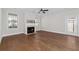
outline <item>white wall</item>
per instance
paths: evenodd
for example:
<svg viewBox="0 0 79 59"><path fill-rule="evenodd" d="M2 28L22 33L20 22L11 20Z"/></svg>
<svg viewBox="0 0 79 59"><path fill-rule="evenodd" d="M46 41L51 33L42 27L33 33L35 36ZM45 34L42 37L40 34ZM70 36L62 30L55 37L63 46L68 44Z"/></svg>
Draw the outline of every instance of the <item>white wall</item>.
<svg viewBox="0 0 79 59"><path fill-rule="evenodd" d="M58 12L52 13L52 11L48 11L51 13L49 13L42 18L42 30L53 32L61 33L65 34L69 34L65 31L65 23L66 17L77 16L79 17L79 9L66 10L65 8L65 10Z"/></svg>
<svg viewBox="0 0 79 59"><path fill-rule="evenodd" d="M12 35L15 34L24 33L26 29L25 30L25 25L27 25L26 21L29 19L35 19L36 16L38 11L39 11L39 9L35 9L31 8L32 9L26 9L25 10L23 9L24 10L20 9L11 8L13 9L7 8L3 8L2 11L2 36ZM43 30L53 32L62 33L67 34L69 33L65 32L65 21L66 17L73 16L79 16L79 9L71 9L73 10L69 9L71 10L66 9L68 10L64 9L61 11L61 8L58 12L58 9L56 13L55 9L54 12L51 8L51 10L49 10L47 14L43 15L42 19L41 20L41 30ZM8 26L8 13L14 13L18 15L18 28L16 29L9 29Z"/></svg>
<svg viewBox="0 0 79 59"><path fill-rule="evenodd" d="M27 22L25 22L29 19L33 19L34 20L37 14L38 10L39 11L38 7L37 9L33 8L30 8L26 9L28 8L23 9L19 8L2 8L2 36L15 35L13 34L25 33L27 31L26 26L27 26ZM13 29L8 28L8 13L13 13L18 15L18 28L16 30L15 28ZM37 28L37 30L38 30L38 29Z"/></svg>
<svg viewBox="0 0 79 59"><path fill-rule="evenodd" d="M25 9L24 12L25 16L24 14L25 20L25 32L27 32L26 27L27 29L27 20L33 20L37 19L37 21L39 24L39 25L35 27L37 32L38 30L39 32L41 24L40 23L40 16L42 15L38 14L38 13L40 9L38 8L27 8L29 9Z"/></svg>
<svg viewBox="0 0 79 59"><path fill-rule="evenodd" d="M1 19L2 21L1 16L2 16L1 13L1 7L0 9L0 43L1 41L1 36L2 38L1 33Z"/></svg>
<svg viewBox="0 0 79 59"><path fill-rule="evenodd" d="M24 15L22 11L23 10L12 8L13 9L9 8L3 8L2 11L2 36L12 35L22 33L24 33ZM18 28L8 28L8 13L13 13L18 15Z"/></svg>

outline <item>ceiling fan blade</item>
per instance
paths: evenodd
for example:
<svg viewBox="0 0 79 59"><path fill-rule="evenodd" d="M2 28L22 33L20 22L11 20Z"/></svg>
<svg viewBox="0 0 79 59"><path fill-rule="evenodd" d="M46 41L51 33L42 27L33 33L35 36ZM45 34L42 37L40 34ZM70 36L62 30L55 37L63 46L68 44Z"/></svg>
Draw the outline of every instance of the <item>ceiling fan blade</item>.
<svg viewBox="0 0 79 59"><path fill-rule="evenodd" d="M49 9L45 10L43 11L49 11L47 10Z"/></svg>

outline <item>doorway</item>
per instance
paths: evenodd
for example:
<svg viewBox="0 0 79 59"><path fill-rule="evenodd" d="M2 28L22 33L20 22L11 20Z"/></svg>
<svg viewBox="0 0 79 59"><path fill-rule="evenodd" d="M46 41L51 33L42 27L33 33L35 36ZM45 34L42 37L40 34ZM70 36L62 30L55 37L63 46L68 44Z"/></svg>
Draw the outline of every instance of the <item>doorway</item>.
<svg viewBox="0 0 79 59"><path fill-rule="evenodd" d="M71 18L67 18L66 21L66 30L67 34L72 35L78 35L78 17L69 17Z"/></svg>

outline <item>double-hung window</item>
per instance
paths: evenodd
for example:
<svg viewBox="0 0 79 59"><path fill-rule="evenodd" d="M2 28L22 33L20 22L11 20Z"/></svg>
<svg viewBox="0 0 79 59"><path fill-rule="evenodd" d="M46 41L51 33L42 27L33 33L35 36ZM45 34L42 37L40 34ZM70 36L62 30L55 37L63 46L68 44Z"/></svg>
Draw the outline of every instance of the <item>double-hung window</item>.
<svg viewBox="0 0 79 59"><path fill-rule="evenodd" d="M18 20L18 18L16 14L9 13L8 16L8 28L17 28Z"/></svg>

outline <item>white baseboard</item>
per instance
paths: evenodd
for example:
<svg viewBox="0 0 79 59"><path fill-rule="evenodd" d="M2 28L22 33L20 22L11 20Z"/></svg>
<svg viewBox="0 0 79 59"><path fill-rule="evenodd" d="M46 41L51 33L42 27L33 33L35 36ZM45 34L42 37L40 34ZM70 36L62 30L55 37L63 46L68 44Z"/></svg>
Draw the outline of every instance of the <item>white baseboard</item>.
<svg viewBox="0 0 79 59"><path fill-rule="evenodd" d="M54 31L42 30L45 31L52 32L62 34L67 35L78 36L79 38L79 35L77 35L69 34L65 32L60 32Z"/></svg>
<svg viewBox="0 0 79 59"><path fill-rule="evenodd" d="M8 34L3 34L2 37L4 37L14 35L21 34L25 32L18 32L20 33L16 33Z"/></svg>
<svg viewBox="0 0 79 59"><path fill-rule="evenodd" d="M0 44L2 40L2 36L3 37L14 35L21 34L25 32L18 32L20 33L16 33L8 34L3 34L0 38Z"/></svg>

